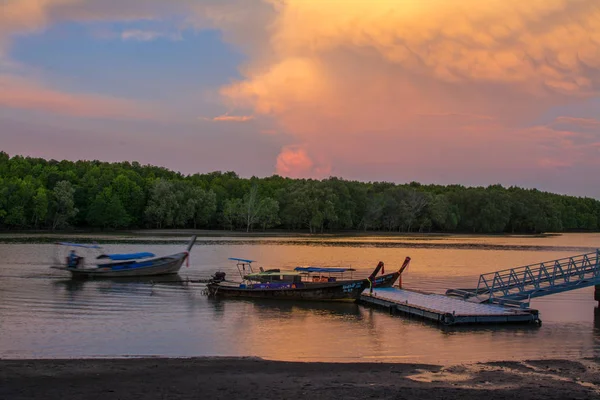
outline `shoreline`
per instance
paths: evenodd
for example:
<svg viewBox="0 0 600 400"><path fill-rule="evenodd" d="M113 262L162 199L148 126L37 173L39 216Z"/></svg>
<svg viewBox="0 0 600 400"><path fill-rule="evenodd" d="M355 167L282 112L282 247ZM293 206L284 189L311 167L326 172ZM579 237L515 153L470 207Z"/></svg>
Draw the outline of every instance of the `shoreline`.
<svg viewBox="0 0 600 400"><path fill-rule="evenodd" d="M404 399L485 399L517 398L527 400L531 399L592 398L600 395L600 358L581 358L575 361L562 359L492 362L445 366L411 363L338 363L269 361L257 358L202 357L198 358L153 358L8 360L0 359L0 399L116 399L143 398L147 400L162 399L235 398L255 399L270 398L351 399L377 398Z"/></svg>
<svg viewBox="0 0 600 400"><path fill-rule="evenodd" d="M245 237L249 238L256 237L307 237L311 238L352 237L403 237L412 238L481 237L514 237L539 238L560 236L566 234L589 234L600 233L595 231L589 232L558 232L536 233L486 233L450 232L407 232L385 231L339 231L311 233L306 230L292 231L280 230L258 231L249 232L214 229L177 229L142 229L120 230L79 229L54 231L46 230L0 230L0 237L11 236L46 236L50 237L71 236L83 236L132 237L159 236L176 238L194 235L209 237Z"/></svg>

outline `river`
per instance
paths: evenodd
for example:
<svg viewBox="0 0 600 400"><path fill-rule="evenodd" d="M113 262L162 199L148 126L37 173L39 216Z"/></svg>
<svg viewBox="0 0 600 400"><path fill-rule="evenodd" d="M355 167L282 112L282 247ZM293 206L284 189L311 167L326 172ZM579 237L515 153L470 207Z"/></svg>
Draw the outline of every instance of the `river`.
<svg viewBox="0 0 600 400"><path fill-rule="evenodd" d="M208 277L218 269L226 271L229 278L236 277L237 270L228 257L250 258L265 268L305 265L356 267L355 276L366 276L380 260L385 262L387 272L399 267L406 256L412 257L411 265L403 276L404 287L443 294L447 288L475 287L479 274L593 251L600 246L600 234L566 234L547 236L472 236L308 237L201 237L192 251L189 266L182 267L178 281L168 282L163 278L155 278L160 282L72 281L66 273L48 268L55 252L54 237L21 235L0 237L0 359L41 358L254 356L275 360L356 362L375 361L450 364L466 362L600 356L600 312L595 301L593 287L532 299L531 307L540 310L543 325L442 328L420 320L390 315L379 310L353 304L317 303L295 303L280 301L213 300L205 297L202 284L185 282ZM186 238L150 236L123 238L97 236L109 252L151 251L160 256L182 251Z"/></svg>

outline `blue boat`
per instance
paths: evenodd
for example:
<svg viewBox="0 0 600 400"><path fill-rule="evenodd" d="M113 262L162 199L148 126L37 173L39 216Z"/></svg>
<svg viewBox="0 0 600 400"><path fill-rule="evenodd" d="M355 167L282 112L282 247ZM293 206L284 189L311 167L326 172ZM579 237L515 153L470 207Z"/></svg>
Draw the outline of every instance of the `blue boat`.
<svg viewBox="0 0 600 400"><path fill-rule="evenodd" d="M189 258L189 253L196 240L194 235L187 246L187 251L167 256L156 257L154 253L145 252L118 254L105 254L101 246L94 244L84 244L63 242L57 243L57 255L51 268L70 272L73 278L99 278L136 277L175 274L179 271L184 262ZM66 255L60 255L64 250L68 251ZM86 255L78 255L77 250L85 254Z"/></svg>

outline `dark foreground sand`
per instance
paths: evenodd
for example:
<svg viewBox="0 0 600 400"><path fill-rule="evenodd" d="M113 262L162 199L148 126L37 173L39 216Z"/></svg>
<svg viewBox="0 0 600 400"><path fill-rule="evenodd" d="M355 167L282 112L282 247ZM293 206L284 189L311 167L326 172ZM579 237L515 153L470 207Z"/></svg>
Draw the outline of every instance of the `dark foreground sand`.
<svg viewBox="0 0 600 400"><path fill-rule="evenodd" d="M91 400L96 399L293 399L301 398L316 399L476 399L480 400L503 399L587 399L600 398L600 359L582 359L577 361L553 360L518 362L485 363L446 367L413 364L319 363L293 363L246 359L211 358L175 359L148 358L144 359L81 360L0 360L0 400L33 399Z"/></svg>

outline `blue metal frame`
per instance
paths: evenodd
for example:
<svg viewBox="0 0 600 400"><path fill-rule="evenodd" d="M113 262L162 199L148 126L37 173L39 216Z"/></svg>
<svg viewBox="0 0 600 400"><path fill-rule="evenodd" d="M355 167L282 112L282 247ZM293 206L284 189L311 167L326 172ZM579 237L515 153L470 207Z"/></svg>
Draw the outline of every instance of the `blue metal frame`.
<svg viewBox="0 0 600 400"><path fill-rule="evenodd" d="M341 273L349 271L355 271L355 269L351 268L346 268L326 267L297 267L293 270L300 272L316 273L321 272L328 273L326 272L337 273Z"/></svg>
<svg viewBox="0 0 600 400"><path fill-rule="evenodd" d="M242 262L247 263L251 263L256 261L244 259L238 258L228 258L229 260Z"/></svg>
<svg viewBox="0 0 600 400"><path fill-rule="evenodd" d="M67 246L68 247L78 247L92 249L101 249L102 247L96 244L86 244L76 243L62 242L58 242L57 245Z"/></svg>
<svg viewBox="0 0 600 400"><path fill-rule="evenodd" d="M501 299L522 300L600 284L600 248L593 252L555 260L480 275L477 288L474 295L479 296L488 296L490 301Z"/></svg>

